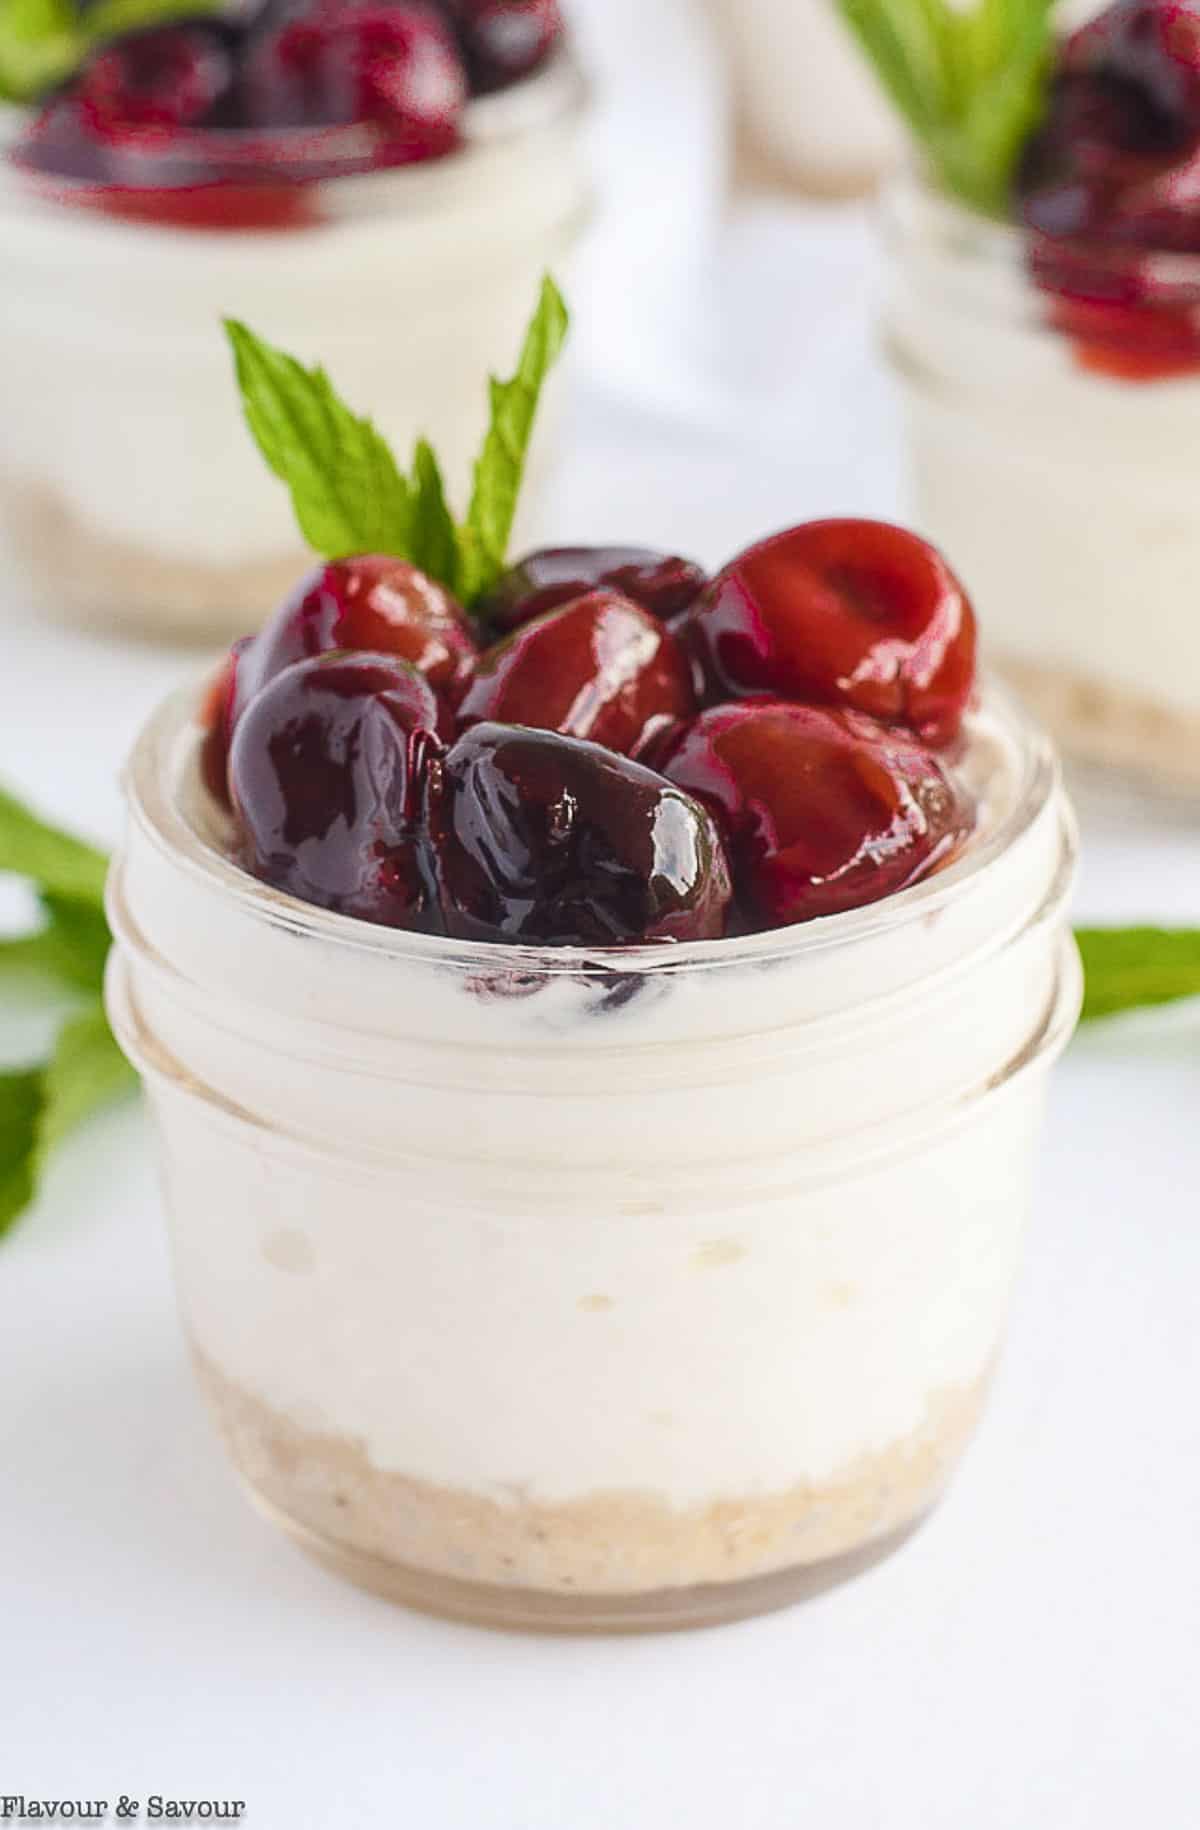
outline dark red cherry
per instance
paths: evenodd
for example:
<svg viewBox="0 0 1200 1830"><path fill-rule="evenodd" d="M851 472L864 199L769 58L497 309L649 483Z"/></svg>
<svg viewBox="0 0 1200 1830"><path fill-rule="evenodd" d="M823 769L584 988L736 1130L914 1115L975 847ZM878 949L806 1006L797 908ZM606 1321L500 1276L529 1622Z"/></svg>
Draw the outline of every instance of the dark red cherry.
<svg viewBox="0 0 1200 1830"><path fill-rule="evenodd" d="M972 829L973 811L932 754L915 738L856 713L808 707L786 702L757 701L715 707L700 715L663 766L666 777L713 810L726 836L738 897L756 926L784 925L869 904L912 884L950 854Z"/></svg>
<svg viewBox="0 0 1200 1830"><path fill-rule="evenodd" d="M687 559L640 548L565 547L533 551L508 569L478 608L482 621L500 632L509 631L553 608L569 602L600 586L612 588L664 621L687 609L708 580L702 569Z"/></svg>
<svg viewBox="0 0 1200 1830"><path fill-rule="evenodd" d="M99 137L134 129L172 130L207 124L229 99L234 85L234 65L227 43L217 32L195 24L163 26L126 36L92 55L76 81L74 93L84 125Z"/></svg>
<svg viewBox="0 0 1200 1830"><path fill-rule="evenodd" d="M1085 369L1127 381L1153 381L1195 372L1200 366L1200 292L1191 274L1191 263L1176 263L1176 271L1152 254L1096 242L1077 243L1038 236L1031 240L1027 256L1032 276L1047 296L1046 315L1052 326L1072 340L1076 362Z"/></svg>
<svg viewBox="0 0 1200 1830"><path fill-rule="evenodd" d="M1190 0L1118 0L1062 41L1055 74L1116 89L1120 86L1139 99L1144 111L1143 130L1146 138L1137 149L1163 152L1172 140L1179 147L1195 134L1200 106L1200 9Z"/></svg>
<svg viewBox="0 0 1200 1830"><path fill-rule="evenodd" d="M306 901L370 921L404 928L437 926L423 852L423 796L429 759L440 747L429 727L435 708L429 684L411 668L387 655L332 654L297 662L270 681L239 717L230 750L229 779L243 865L260 879Z"/></svg>
<svg viewBox="0 0 1200 1830"><path fill-rule="evenodd" d="M466 92L465 74L459 54L441 18L430 7L418 4L367 4L327 7L304 13L263 35L255 47L244 75L245 105L251 124L264 127L317 126L374 122L386 136L386 152L380 147L378 163L395 163L438 156L456 147Z"/></svg>
<svg viewBox="0 0 1200 1830"><path fill-rule="evenodd" d="M715 824L703 807L644 767L589 742L519 727L481 723L462 735L445 755L439 792L434 798L433 830L445 927L455 937L536 944L590 945L713 938L721 934L731 893L727 865Z"/></svg>
<svg viewBox="0 0 1200 1830"><path fill-rule="evenodd" d="M1039 234L1058 238L1079 236L1149 249L1188 252L1200 250L1194 165L1200 140L1200 8L1174 0L1121 0L1063 41L1042 120L1023 148L1016 184L1021 218Z"/></svg>
<svg viewBox="0 0 1200 1830"><path fill-rule="evenodd" d="M502 88L533 72L545 59L562 34L562 20L557 0L445 0L447 11L456 28L468 63L473 89L481 93Z"/></svg>
<svg viewBox="0 0 1200 1830"><path fill-rule="evenodd" d="M238 671L242 658L253 644L253 637L244 637L235 642L210 682L202 703L199 722L204 733L200 761L202 777L209 791L224 805L230 805L228 782L228 760L237 703Z"/></svg>
<svg viewBox="0 0 1200 1830"><path fill-rule="evenodd" d="M761 695L844 705L882 719L907 724L928 742L943 745L954 739L974 685L975 619L963 588L935 549L911 532L875 520L835 519L806 523L755 544L725 566L687 614L688 636L706 677L711 699Z"/></svg>
<svg viewBox="0 0 1200 1830"><path fill-rule="evenodd" d="M597 590L528 622L483 654L459 707L460 726L487 721L533 726L592 741L628 755L638 754L663 730L694 715L696 707L689 659L670 632L646 611L614 591Z"/></svg>
<svg viewBox="0 0 1200 1830"><path fill-rule="evenodd" d="M432 721L443 735L453 735L453 708L473 670L477 654L466 615L447 591L409 563L390 556L368 555L327 563L307 574L258 635L238 642L214 681L203 720L207 733L203 757L205 780L220 795L230 735L242 711L269 681L296 661L336 650L386 653L408 663L427 679L437 698Z"/></svg>
<svg viewBox="0 0 1200 1830"><path fill-rule="evenodd" d="M476 649L465 613L445 589L409 563L390 556L366 555L327 563L307 575L265 626L239 668L238 705L243 707L267 680L297 659L337 649L369 650L393 655L417 669L447 706L457 701L476 664Z"/></svg>

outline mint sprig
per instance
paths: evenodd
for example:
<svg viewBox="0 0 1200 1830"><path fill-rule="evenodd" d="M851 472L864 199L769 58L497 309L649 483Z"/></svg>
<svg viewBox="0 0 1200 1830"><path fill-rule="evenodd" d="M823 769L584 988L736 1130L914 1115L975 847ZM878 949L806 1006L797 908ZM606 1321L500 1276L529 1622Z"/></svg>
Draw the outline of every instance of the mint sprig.
<svg viewBox="0 0 1200 1830"><path fill-rule="evenodd" d="M323 368L308 368L258 337L237 320L226 320L246 422L270 468L290 489L295 515L305 540L319 553L331 560L360 552L400 550L410 542L413 495L387 444L369 419L353 413L339 397Z"/></svg>
<svg viewBox="0 0 1200 1830"><path fill-rule="evenodd" d="M473 491L468 512L460 581L461 594L470 602L490 588L503 572L541 390L564 345L570 325L565 300L547 276L513 376L508 382L489 379L490 420L474 471Z"/></svg>
<svg viewBox="0 0 1200 1830"><path fill-rule="evenodd" d="M0 1235L4 1234L35 1197L43 1169L57 1145L103 1103L135 1083L135 1076L112 1036L99 995L111 939L101 903L107 859L91 845L42 821L11 795L0 790L0 872L26 878L37 890L42 923L30 933L0 940L0 983L37 976L58 1005L66 993L72 1005L45 1060L0 1073Z"/></svg>
<svg viewBox="0 0 1200 1830"><path fill-rule="evenodd" d="M567 334L568 314L562 295L547 275L512 378L490 381L490 420L474 470L473 490L464 523L457 523L448 506L440 465L428 440L417 440L410 473L405 475L377 427L343 403L322 367L309 368L269 344L238 320L226 320L246 422L270 468L288 487L299 528L310 547L327 559L369 552L393 554L419 567L470 606L490 588L503 570L540 396Z"/></svg>
<svg viewBox="0 0 1200 1830"><path fill-rule="evenodd" d="M101 983L111 938L104 914L100 907L42 890L38 899L43 922L35 931L13 937L0 937L0 974L32 972L85 992L92 992Z"/></svg>
<svg viewBox="0 0 1200 1830"><path fill-rule="evenodd" d="M948 0L836 0L842 16L859 41L885 91L911 129L934 175L944 188L971 207L992 214L1004 213L1010 203L1013 174L1023 145L1042 114L1053 47L1051 16L1054 0L978 0L963 8Z"/></svg>
<svg viewBox="0 0 1200 1830"><path fill-rule="evenodd" d="M1082 928L1075 930L1085 972L1084 1022L1136 1009L1200 997L1200 929L1166 929L1150 926L1122 928Z"/></svg>
<svg viewBox="0 0 1200 1830"><path fill-rule="evenodd" d="M73 0L0 0L0 100L27 103L71 77L95 47L123 34L179 18L194 17L197 11L196 0L97 0L89 9L77 8Z"/></svg>

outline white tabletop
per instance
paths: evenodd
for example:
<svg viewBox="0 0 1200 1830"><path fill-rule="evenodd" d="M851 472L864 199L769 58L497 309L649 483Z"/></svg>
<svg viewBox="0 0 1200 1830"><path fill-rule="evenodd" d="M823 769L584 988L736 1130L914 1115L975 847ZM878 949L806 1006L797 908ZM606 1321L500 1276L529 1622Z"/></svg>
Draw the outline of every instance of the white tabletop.
<svg viewBox="0 0 1200 1830"><path fill-rule="evenodd" d="M944 1508L897 1556L851 1585L781 1616L700 1634L628 1641L523 1639L427 1621L340 1587L260 1522L236 1491L192 1388L175 1319L148 1137L133 1107L96 1121L56 1162L38 1207L0 1248L0 1792L37 1797L241 1799L262 1830L607 1830L677 1823L695 1830L1115 1830L1196 1822L1200 1329L1199 1133L1200 1051L1194 1018L1109 1025L1078 1040L1058 1073L1011 1340L981 1434ZM846 308L839 282L861 292L870 264L864 215L797 212L766 204L742 208L722 235L701 310L680 301L608 362L595 335L575 402L572 452L545 517L562 538L643 537L717 559L756 531L827 509L893 512L901 499L888 396L868 343L865 303ZM0 627L0 776L105 842L118 830L117 766L140 716L195 659L33 628L14 605ZM1180 811L1088 797L1080 910L1091 918L1200 920L1194 820Z"/></svg>

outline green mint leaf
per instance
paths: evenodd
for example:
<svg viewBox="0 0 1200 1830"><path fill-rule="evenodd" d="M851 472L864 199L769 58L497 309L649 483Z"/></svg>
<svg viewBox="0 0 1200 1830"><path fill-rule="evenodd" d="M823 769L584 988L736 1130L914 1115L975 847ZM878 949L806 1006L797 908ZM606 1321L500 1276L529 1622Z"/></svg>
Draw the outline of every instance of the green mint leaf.
<svg viewBox="0 0 1200 1830"><path fill-rule="evenodd" d="M90 45L177 19L194 19L207 9L195 0L95 0L83 16L80 27L86 34Z"/></svg>
<svg viewBox="0 0 1200 1830"><path fill-rule="evenodd" d="M437 457L426 439L416 441L411 479L403 476L388 445L369 420L357 415L341 400L322 368L308 369L234 319L225 320L247 424L270 468L288 487L304 539L321 555L333 559L366 552L392 554L409 561L470 603L489 588L503 570L541 391L562 347L569 324L567 308L551 277L545 276L514 374L509 381L490 379L490 422L474 472L474 488L465 526L455 526Z"/></svg>
<svg viewBox="0 0 1200 1830"><path fill-rule="evenodd" d="M43 1070L41 1107L37 1130L35 1174L39 1174L49 1155L63 1139L99 1107L136 1084L137 1077L113 1036L99 998L66 1021L60 1030L51 1058Z"/></svg>
<svg viewBox="0 0 1200 1830"><path fill-rule="evenodd" d="M458 532L446 502L444 483L436 455L426 439L419 439L415 448L410 486L412 507L408 557L411 563L454 593L459 589L461 564Z"/></svg>
<svg viewBox="0 0 1200 1830"><path fill-rule="evenodd" d="M85 11L68 0L0 0L0 98L19 103L37 101L44 93L70 77L95 45L133 31L197 14L196 0L98 0Z"/></svg>
<svg viewBox="0 0 1200 1830"><path fill-rule="evenodd" d="M475 467L473 492L467 516L461 587L464 600L469 603L488 590L503 571L541 389L561 350L569 327L569 313L557 286L548 275L543 279L537 307L527 332L515 374L507 382L490 379L491 420Z"/></svg>
<svg viewBox="0 0 1200 1830"><path fill-rule="evenodd" d="M103 912L94 905L44 893L40 899L45 919L43 927L31 934L0 939L0 972L38 972L72 988L94 993L101 987L111 937Z"/></svg>
<svg viewBox="0 0 1200 1830"><path fill-rule="evenodd" d="M0 1074L0 1236L7 1232L36 1196L45 1164L56 1147L98 1108L136 1085L137 1077L117 1045L98 997L61 1026L51 1057L43 1066Z"/></svg>
<svg viewBox="0 0 1200 1830"><path fill-rule="evenodd" d="M102 907L107 858L90 844L43 822L11 795L0 789L0 871L28 878L47 893L96 908Z"/></svg>
<svg viewBox="0 0 1200 1830"><path fill-rule="evenodd" d="M1082 1017L1085 1022L1136 1008L1158 1005L1200 995L1200 929L1165 929L1147 926L1124 928L1082 928L1075 931L1084 964L1085 994Z"/></svg>
<svg viewBox="0 0 1200 1830"><path fill-rule="evenodd" d="M40 899L47 918L46 925L42 932L48 946L53 948L56 975L61 979L72 982L84 990L98 992L101 987L112 938L103 910L71 898L44 892Z"/></svg>
<svg viewBox="0 0 1200 1830"><path fill-rule="evenodd" d="M264 341L237 320L226 320L246 422L269 466L290 490L295 515L304 537L317 553L332 559L370 551L408 557L412 522L411 491L387 444L369 419L356 415L341 400L322 368L309 369Z"/></svg>
<svg viewBox="0 0 1200 1830"><path fill-rule="evenodd" d="M38 1069L0 1073L0 1237L6 1232L32 1199L34 1194L38 1127L42 1104L42 1072Z"/></svg>
<svg viewBox="0 0 1200 1830"><path fill-rule="evenodd" d="M859 41L887 94L909 125L936 178L946 190L977 210L1003 214L1010 203L1012 177L1020 151L1043 110L1053 46L1051 23L1052 0L975 0L964 8L949 0L836 0L842 16Z"/></svg>
<svg viewBox="0 0 1200 1830"><path fill-rule="evenodd" d="M31 101L70 75L86 51L86 37L70 0L0 0L0 99L21 103Z"/></svg>
<svg viewBox="0 0 1200 1830"><path fill-rule="evenodd" d="M902 3L898 7L885 0L835 0L843 20L859 42L888 97L919 139L925 139L938 119L939 108L928 48L917 51L912 42L912 29L906 29L907 10Z"/></svg>

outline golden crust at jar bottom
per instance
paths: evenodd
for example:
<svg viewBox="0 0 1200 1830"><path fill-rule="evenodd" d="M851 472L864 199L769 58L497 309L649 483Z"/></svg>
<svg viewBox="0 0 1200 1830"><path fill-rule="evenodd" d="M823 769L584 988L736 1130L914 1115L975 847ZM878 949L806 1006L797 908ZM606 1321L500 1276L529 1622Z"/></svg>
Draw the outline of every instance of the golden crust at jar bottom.
<svg viewBox="0 0 1200 1830"><path fill-rule="evenodd" d="M357 1557L381 1568L391 1564L460 1582L581 1598L635 1596L666 1589L729 1584L837 1559L904 1530L934 1503L976 1426L988 1378L935 1393L917 1430L883 1450L862 1455L827 1482L799 1484L783 1493L723 1498L698 1508L678 1509L647 1492L598 1492L564 1503L536 1502L516 1488L503 1500L377 1470L355 1438L303 1428L227 1379L200 1351L195 1352L198 1374L234 1461L258 1501L328 1562Z"/></svg>

